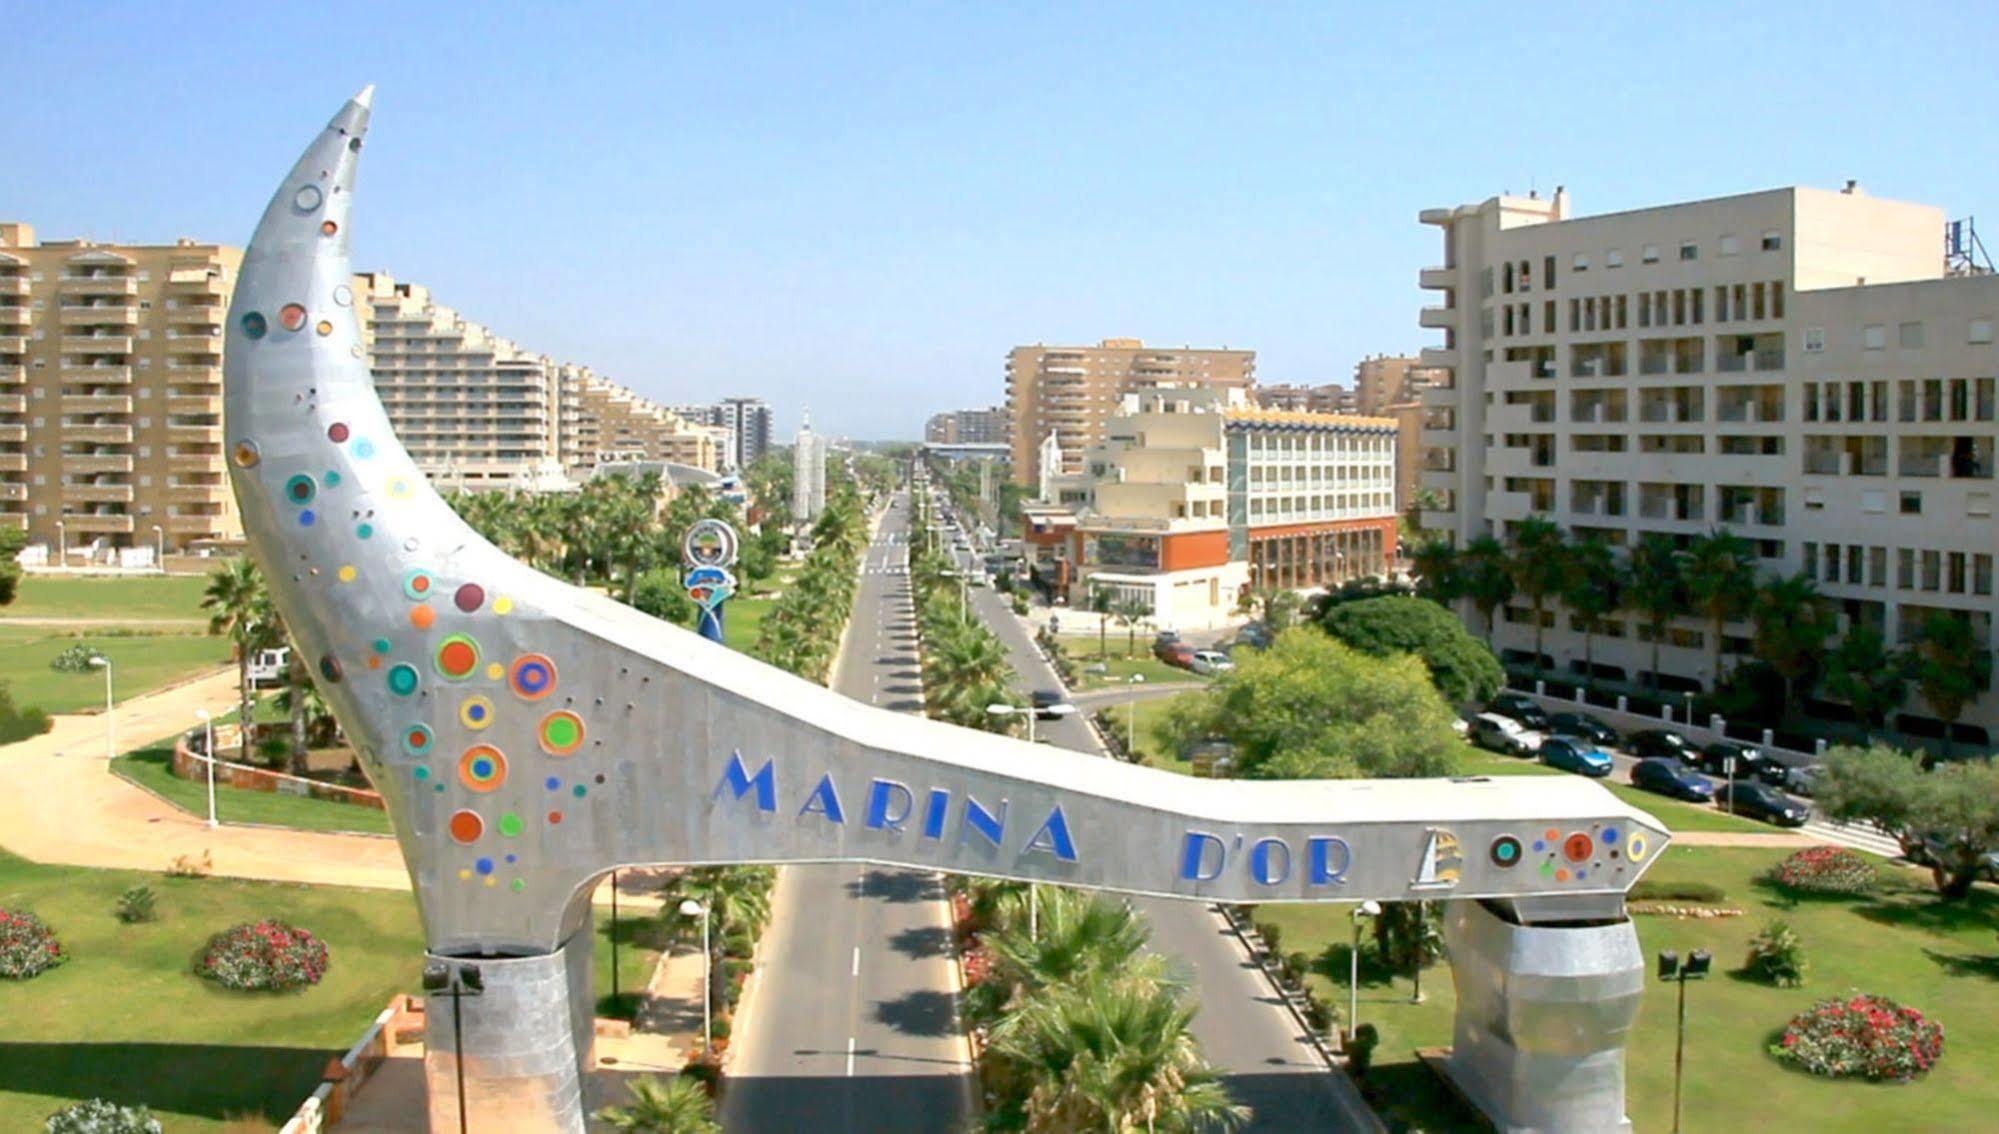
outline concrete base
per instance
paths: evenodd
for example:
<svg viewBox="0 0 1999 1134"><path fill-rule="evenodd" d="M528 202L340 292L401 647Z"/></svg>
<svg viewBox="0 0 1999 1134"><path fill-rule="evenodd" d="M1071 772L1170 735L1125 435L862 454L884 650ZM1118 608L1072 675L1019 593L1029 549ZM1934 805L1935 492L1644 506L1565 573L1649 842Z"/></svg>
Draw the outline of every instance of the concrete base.
<svg viewBox="0 0 1999 1134"><path fill-rule="evenodd" d="M1458 998L1453 1053L1446 1067L1453 1082L1488 1118L1500 1134L1627 1134L1633 1128L1625 1113L1624 1047L1642 995L1647 972L1634 928L1628 920L1571 926L1516 924L1503 909L1476 901L1457 901L1446 906L1444 933Z"/></svg>
<svg viewBox="0 0 1999 1134"><path fill-rule="evenodd" d="M594 1040L592 1001L591 936L587 929L576 934L556 953L522 957L448 957L426 954L426 962L477 966L485 989L478 995L433 994L427 998L425 1072L430 1134L584 1134L591 1101L585 1097ZM459 1115L460 1035L466 1115Z"/></svg>

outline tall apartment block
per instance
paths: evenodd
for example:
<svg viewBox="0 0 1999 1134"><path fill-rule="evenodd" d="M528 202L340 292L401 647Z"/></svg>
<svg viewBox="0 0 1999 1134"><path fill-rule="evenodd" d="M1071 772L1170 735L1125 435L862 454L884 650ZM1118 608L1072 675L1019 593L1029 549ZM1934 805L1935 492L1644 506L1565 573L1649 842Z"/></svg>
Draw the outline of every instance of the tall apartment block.
<svg viewBox="0 0 1999 1134"><path fill-rule="evenodd" d="M583 365L565 364L559 370L559 461L572 480L586 479L598 464L627 461L666 461L711 471L721 471L725 432L719 428L691 423L662 406L599 376Z"/></svg>
<svg viewBox="0 0 1999 1134"><path fill-rule="evenodd" d="M693 423L718 427L725 432L722 467L741 470L754 463L770 450L773 442L774 421L770 407L759 397L731 397L712 404L690 404L668 407L672 412Z"/></svg>
<svg viewBox="0 0 1999 1134"><path fill-rule="evenodd" d="M1248 393L1255 404L1263 408L1291 412L1334 414L1357 412L1357 401L1353 392L1339 384L1325 384L1314 386L1278 384L1253 386Z"/></svg>
<svg viewBox="0 0 1999 1134"><path fill-rule="evenodd" d="M1124 395L1143 386L1165 383L1244 388L1254 384L1254 351L1147 347L1138 339L1106 339L1093 346L1023 346L1012 349L1005 364L1012 479L1022 485L1037 486L1041 483L1040 451L1045 440L1053 434L1062 464L1060 475L1080 472L1085 448L1102 440L1105 420L1117 410Z"/></svg>
<svg viewBox="0 0 1999 1134"><path fill-rule="evenodd" d="M1422 391L1439 377L1433 368L1424 367L1418 357L1379 355L1365 358L1356 363L1354 379L1355 412L1369 416L1386 416L1391 407L1420 399Z"/></svg>
<svg viewBox="0 0 1999 1134"><path fill-rule="evenodd" d="M1418 322L1445 335L1420 361L1444 369L1442 381L1424 393L1424 484L1443 493L1444 507L1424 512L1425 526L1460 542L1536 515L1627 548L1652 531L1683 541L1721 527L1753 541L1767 574L1808 574L1845 617L1905 644L1934 611L1964 619L1989 650L1994 609L1994 461L1999 275L1956 270L1946 256L1944 213L1935 207L1871 198L1850 183L1844 191L1790 188L1593 217L1572 217L1564 191L1549 199L1505 197L1420 214L1444 234L1444 263L1421 271L1420 285L1443 296ZM1673 622L1662 643L1661 680L1669 688L1691 689L1712 682L1709 628L1690 616ZM1637 681L1651 666L1645 629L1634 617L1616 616L1594 647L1600 677ZM1581 636L1563 614L1544 639L1548 665L1580 670ZM1518 606L1505 612L1494 641L1504 653L1531 658L1532 614ZM1960 739L1983 744L1999 718L1999 701L1988 691L1964 717ZM1898 722L1911 733L1941 735L1942 723L1914 696ZM1727 626L1726 650L1746 655L1750 626Z"/></svg>
<svg viewBox="0 0 1999 1134"><path fill-rule="evenodd" d="M102 562L201 549L241 539L240 524L224 473L221 412L222 325L242 250L184 240L168 245L103 244L86 241L40 242L29 224L0 223L0 522L20 528L53 560Z"/></svg>
<svg viewBox="0 0 1999 1134"><path fill-rule="evenodd" d="M925 442L933 444L1006 444L1008 439L1008 412L1003 406L957 410L933 415L926 421Z"/></svg>

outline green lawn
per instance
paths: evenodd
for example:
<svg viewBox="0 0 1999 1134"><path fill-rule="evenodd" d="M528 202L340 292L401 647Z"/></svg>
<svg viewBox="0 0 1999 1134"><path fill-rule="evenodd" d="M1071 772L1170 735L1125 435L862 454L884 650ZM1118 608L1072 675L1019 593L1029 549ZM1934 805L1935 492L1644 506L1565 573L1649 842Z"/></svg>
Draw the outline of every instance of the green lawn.
<svg viewBox="0 0 1999 1134"><path fill-rule="evenodd" d="M730 600L723 609L724 617L724 640L726 645L740 652L747 652L756 641L764 618L779 600L772 598L752 598L738 597Z"/></svg>
<svg viewBox="0 0 1999 1134"><path fill-rule="evenodd" d="M415 990L422 954L416 907L408 894L209 879L175 880L149 874L33 865L0 851L0 906L33 910L56 929L70 954L70 962L33 980L0 984L0 1131L39 1131L46 1116L75 1100L96 1096L154 1108L169 1134L223 1134L227 1117L248 1116L273 1129L316 1087L326 1063L359 1036L395 992ZM325 938L331 951L330 971L319 986L294 994L252 994L223 991L191 975L191 961L208 936L232 925L269 916L282 918ZM125 927L112 916L117 894L141 882L156 890L161 918L155 923Z"/></svg>
<svg viewBox="0 0 1999 1134"><path fill-rule="evenodd" d="M0 674L18 707L39 707L53 714L103 707L104 681L101 670L78 673L57 672L48 665L55 656L80 642L112 661L115 700L122 702L230 662L227 639L198 633L166 634L69 633L56 627L0 625Z"/></svg>
<svg viewBox="0 0 1999 1134"><path fill-rule="evenodd" d="M320 831L344 831L388 834L391 829L386 813L371 808L304 797L239 789L217 784L217 817L223 822L255 823ZM205 780L186 780L173 775L170 769L171 745L170 741L128 753L110 762L113 773L151 791L193 816L207 817L207 790Z"/></svg>
<svg viewBox="0 0 1999 1134"><path fill-rule="evenodd" d="M1192 774L1191 765L1160 745L1153 735L1153 724L1177 698L1160 697L1136 701L1135 747L1148 765L1183 774ZM1106 707L1104 711L1109 724L1122 735L1126 732L1131 708L1130 701Z"/></svg>
<svg viewBox="0 0 1999 1134"><path fill-rule="evenodd" d="M178 619L206 621L207 616L199 605L208 580L206 575L151 576L128 578L60 577L33 575L22 578L15 602L0 609L0 618Z"/></svg>
<svg viewBox="0 0 1999 1134"><path fill-rule="evenodd" d="M613 998L612 961L612 921L609 908L599 906L595 912L595 939L593 943L594 985L597 998L596 1014L601 1017L631 1020L636 1012L639 997L650 980L659 958L659 919L656 914L623 906L616 926L618 994Z"/></svg>
<svg viewBox="0 0 1999 1134"><path fill-rule="evenodd" d="M1746 916L1715 920L1636 919L1646 958L1663 949L1708 949L1716 955L1716 975L1690 988L1685 1105L1688 1130L1811 1130L1823 1134L1984 1129L1999 1106L1999 1078L1988 1075L1999 1035L1999 891L1985 886L1967 903L1938 903L1921 872L1889 867L1889 886L1876 898L1792 902L1755 881L1784 851L1685 847L1670 850L1647 875L1659 881L1703 881L1719 885ZM1948 1037L1944 1059L1928 1079L1900 1086L1819 1080L1773 1060L1764 1051L1789 1018L1819 998L1859 991L1885 993L1940 1020ZM1449 1046L1454 997L1447 965L1426 973L1424 1005L1411 1005L1409 980L1368 973L1364 960L1359 1013L1382 1031L1375 1077L1385 1109L1396 1121L1433 1132L1478 1129L1443 1100L1443 1092L1412 1057L1416 1047ZM1671 985L1651 982L1628 1051L1628 1112L1639 1130L1670 1130L1675 1002ZM1282 927L1282 949L1321 957L1311 981L1345 1013L1350 905L1265 905L1254 916ZM1768 987L1738 975L1750 936L1777 916L1790 920L1809 952L1812 967L1809 985L1793 991Z"/></svg>

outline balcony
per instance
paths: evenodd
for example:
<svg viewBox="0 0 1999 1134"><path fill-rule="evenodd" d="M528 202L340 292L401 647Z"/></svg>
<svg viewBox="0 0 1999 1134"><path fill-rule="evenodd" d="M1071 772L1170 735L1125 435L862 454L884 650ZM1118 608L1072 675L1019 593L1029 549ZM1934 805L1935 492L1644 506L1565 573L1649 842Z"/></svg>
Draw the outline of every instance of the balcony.
<svg viewBox="0 0 1999 1134"><path fill-rule="evenodd" d="M170 414L221 414L223 399L217 395L194 395L170 394L166 399L166 411Z"/></svg>
<svg viewBox="0 0 1999 1134"><path fill-rule="evenodd" d="M0 423L0 442L8 442L21 443L27 440L27 425L16 423Z"/></svg>
<svg viewBox="0 0 1999 1134"><path fill-rule="evenodd" d="M29 292L29 282L26 276L19 275L0 275L0 296L27 296Z"/></svg>
<svg viewBox="0 0 1999 1134"><path fill-rule="evenodd" d="M60 411L65 414L96 414L103 413L128 414L133 411L133 399L125 395L94 394L90 395L65 395L60 400Z"/></svg>
<svg viewBox="0 0 1999 1134"><path fill-rule="evenodd" d="M176 354L196 354L221 355L223 348L223 340L220 336L201 334L170 334L166 336L165 348L168 352Z"/></svg>
<svg viewBox="0 0 1999 1134"><path fill-rule="evenodd" d="M220 328L226 313L221 306L182 305L165 311L165 318L168 324L173 326L192 325Z"/></svg>
<svg viewBox="0 0 1999 1134"><path fill-rule="evenodd" d="M17 385L25 383L26 371L24 367L11 365L0 365L0 385Z"/></svg>
<svg viewBox="0 0 1999 1134"><path fill-rule="evenodd" d="M1457 276L1455 269L1444 267L1425 267L1419 271L1419 288L1429 290L1441 290L1456 286Z"/></svg>
<svg viewBox="0 0 1999 1134"><path fill-rule="evenodd" d="M132 503L134 496L133 486L129 484L72 484L63 484L61 491L64 502L93 503Z"/></svg>
<svg viewBox="0 0 1999 1134"><path fill-rule="evenodd" d="M1423 209L1419 213L1419 223L1430 225L1445 225L1451 223L1455 209L1448 207Z"/></svg>
<svg viewBox="0 0 1999 1134"><path fill-rule="evenodd" d="M224 467L222 455L218 452L207 454L170 454L166 459L166 467L172 472L193 472L210 473L222 471Z"/></svg>
<svg viewBox="0 0 1999 1134"><path fill-rule="evenodd" d="M71 295L120 296L136 296L137 284L135 277L125 276L62 276L59 281L61 293Z"/></svg>
<svg viewBox="0 0 1999 1134"><path fill-rule="evenodd" d="M27 500L28 485L17 482L5 482L0 484L0 501L18 502Z"/></svg>
<svg viewBox="0 0 1999 1134"><path fill-rule="evenodd" d="M26 340L24 336L14 335L0 335L0 355L6 355L10 354L17 355L24 353L26 349Z"/></svg>
<svg viewBox="0 0 1999 1134"><path fill-rule="evenodd" d="M219 513L211 515L191 515L169 516L162 522L165 530L179 534L189 533L207 536L223 536L225 532L222 525L223 517Z"/></svg>
<svg viewBox="0 0 1999 1134"><path fill-rule="evenodd" d="M166 286L168 294L180 298L202 297L218 303L226 297L226 288L219 278L212 276L196 279L169 280Z"/></svg>
<svg viewBox="0 0 1999 1134"><path fill-rule="evenodd" d="M1424 306L1419 313L1419 327L1431 329L1439 329L1454 328L1457 324L1457 309L1443 306Z"/></svg>
<svg viewBox="0 0 1999 1134"><path fill-rule="evenodd" d="M128 514L79 514L63 514L61 521L72 540L79 535L104 534L131 534L134 530L134 517Z"/></svg>
<svg viewBox="0 0 1999 1134"><path fill-rule="evenodd" d="M1459 362L1459 353L1454 347L1424 347L1419 350L1419 363L1422 367L1448 369L1455 368Z"/></svg>
<svg viewBox="0 0 1999 1134"><path fill-rule="evenodd" d="M74 475L109 473L131 473L134 467L133 459L130 455L114 454L65 454L62 458L62 469L65 474Z"/></svg>
<svg viewBox="0 0 1999 1134"><path fill-rule="evenodd" d="M12 452L10 453L0 453L0 472L9 472L18 473L25 472L27 467L27 455L22 452Z"/></svg>
<svg viewBox="0 0 1999 1134"><path fill-rule="evenodd" d="M79 326L132 326L136 321L136 308L117 304L98 306L65 306L60 309L60 322L64 327Z"/></svg>
<svg viewBox="0 0 1999 1134"><path fill-rule="evenodd" d="M104 335L82 336L64 335L61 340L61 350L66 354L100 355L105 354L129 354L133 348L133 338L121 335Z"/></svg>
<svg viewBox="0 0 1999 1134"><path fill-rule="evenodd" d="M24 395L15 394L0 395L0 413L19 414L26 412L26 399Z"/></svg>
<svg viewBox="0 0 1999 1134"><path fill-rule="evenodd" d="M164 492L165 499L170 502L179 503L225 503L229 498L230 489L225 485L220 483L211 485L183 485L169 486Z"/></svg>
<svg viewBox="0 0 1999 1134"><path fill-rule="evenodd" d="M20 334L30 320L30 309L24 306L0 306L0 328L10 328L10 334Z"/></svg>
<svg viewBox="0 0 1999 1134"><path fill-rule="evenodd" d="M221 444L224 428L219 424L168 424L167 429L167 438L170 443L179 444Z"/></svg>
<svg viewBox="0 0 1999 1134"><path fill-rule="evenodd" d="M133 428L128 424L62 424L61 435L65 442L100 444L130 444L133 440ZM9 439L0 431L0 442Z"/></svg>
<svg viewBox="0 0 1999 1134"><path fill-rule="evenodd" d="M63 382L92 385L129 385L132 380L132 369L128 366L107 365L103 366L65 366L60 370Z"/></svg>

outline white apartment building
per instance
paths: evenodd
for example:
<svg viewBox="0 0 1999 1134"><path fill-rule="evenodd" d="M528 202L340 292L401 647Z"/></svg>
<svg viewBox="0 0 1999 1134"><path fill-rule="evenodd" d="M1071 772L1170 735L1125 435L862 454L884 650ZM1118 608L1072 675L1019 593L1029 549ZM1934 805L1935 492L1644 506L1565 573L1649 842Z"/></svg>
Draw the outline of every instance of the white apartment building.
<svg viewBox="0 0 1999 1134"><path fill-rule="evenodd" d="M1989 649L1994 599L1992 523L1999 276L1948 272L1941 209L1868 197L1852 184L1842 191L1790 188L1593 217L1571 217L1566 192L1549 199L1508 197L1420 214L1444 232L1444 264L1421 271L1420 284L1443 295L1418 321L1446 336L1420 360L1444 371L1424 395L1422 484L1443 493L1445 507L1424 513L1426 527L1461 544L1535 514L1625 547L1654 532L1685 540L1723 527L1754 542L1768 574L1807 573L1853 623L1877 625L1892 642L1905 642L1932 610L1959 612ZM1659 669L1668 689L1709 685L1712 647L1702 620L1689 616L1668 630ZM1636 681L1649 670L1651 647L1635 617L1615 620L1594 646L1600 677ZM1544 638L1545 663L1566 673L1581 669L1581 635L1559 611ZM1501 652L1531 658L1531 613L1518 605L1503 617L1494 639ZM1999 699L1988 693L1961 721L1974 743L1999 719ZM1913 696L1900 723L1919 733L1940 727ZM1725 650L1746 655L1750 626L1729 626Z"/></svg>

